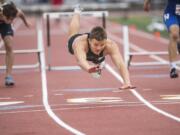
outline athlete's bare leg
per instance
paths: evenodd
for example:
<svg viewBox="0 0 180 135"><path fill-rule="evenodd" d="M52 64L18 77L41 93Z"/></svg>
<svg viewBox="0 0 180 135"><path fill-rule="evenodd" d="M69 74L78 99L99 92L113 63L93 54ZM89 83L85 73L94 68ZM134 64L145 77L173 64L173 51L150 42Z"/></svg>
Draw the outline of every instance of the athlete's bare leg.
<svg viewBox="0 0 180 135"><path fill-rule="evenodd" d="M5 59L6 63L6 76L11 76L12 72L12 68L14 60L14 56L12 46L13 39L12 41L12 36L5 36L3 40L4 40L5 47L6 51L6 61Z"/></svg>
<svg viewBox="0 0 180 135"><path fill-rule="evenodd" d="M169 60L170 62L174 62L176 60L177 54L177 43L179 39L179 26L175 25L172 25L170 28L170 33L169 37L170 35L170 40L168 49L169 53Z"/></svg>
<svg viewBox="0 0 180 135"><path fill-rule="evenodd" d="M69 28L69 34L68 32L70 38L72 36L75 34L78 34L80 29L80 15L81 11L80 7L76 7L74 10L74 14L71 20Z"/></svg>
<svg viewBox="0 0 180 135"><path fill-rule="evenodd" d="M177 78L178 76L178 74L176 70L176 66L175 62L177 57L177 44L179 40L179 26L177 25L173 25L170 27L169 34L170 39L168 48L169 56L170 68L171 66L170 77L173 78Z"/></svg>
<svg viewBox="0 0 180 135"><path fill-rule="evenodd" d="M3 38L4 42L6 51L6 56L5 60L6 64L6 70L5 85L8 86L12 86L14 85L14 81L12 77L12 71L14 59L13 49L12 47L13 39L12 41L12 36L6 36Z"/></svg>

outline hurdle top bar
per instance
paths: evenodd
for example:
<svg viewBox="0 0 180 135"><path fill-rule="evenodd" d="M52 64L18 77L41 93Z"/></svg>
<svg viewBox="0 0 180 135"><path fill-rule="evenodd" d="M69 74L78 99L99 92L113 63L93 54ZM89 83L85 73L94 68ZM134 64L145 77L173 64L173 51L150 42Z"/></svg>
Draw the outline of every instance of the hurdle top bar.
<svg viewBox="0 0 180 135"><path fill-rule="evenodd" d="M73 12L46 12L48 13L43 13L43 15L44 19L48 14L50 18L58 18L64 16L71 16L75 13ZM103 15L107 17L109 14L109 12L107 11L84 11L86 12L81 12L81 15L86 16L98 17L102 17Z"/></svg>

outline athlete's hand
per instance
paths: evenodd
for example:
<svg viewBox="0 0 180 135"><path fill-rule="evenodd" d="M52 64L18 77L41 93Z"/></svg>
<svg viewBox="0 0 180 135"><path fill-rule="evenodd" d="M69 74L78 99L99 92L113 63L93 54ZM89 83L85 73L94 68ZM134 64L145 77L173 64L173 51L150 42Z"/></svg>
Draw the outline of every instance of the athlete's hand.
<svg viewBox="0 0 180 135"><path fill-rule="evenodd" d="M96 72L100 73L101 71L101 69L99 65L97 66L95 66L88 69L88 72L91 73L98 73Z"/></svg>
<svg viewBox="0 0 180 135"><path fill-rule="evenodd" d="M32 28L32 23L30 22L26 22L26 24L25 24L27 28L30 28L28 29Z"/></svg>
<svg viewBox="0 0 180 135"><path fill-rule="evenodd" d="M93 76L91 77L98 78L101 76L101 70L102 70L99 65L97 66L92 67L87 71Z"/></svg>

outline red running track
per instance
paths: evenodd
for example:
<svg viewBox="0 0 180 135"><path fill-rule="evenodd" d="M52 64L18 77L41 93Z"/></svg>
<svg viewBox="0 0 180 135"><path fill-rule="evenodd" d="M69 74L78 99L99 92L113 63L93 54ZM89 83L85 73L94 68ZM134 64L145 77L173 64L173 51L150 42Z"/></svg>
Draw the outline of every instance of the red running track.
<svg viewBox="0 0 180 135"><path fill-rule="evenodd" d="M180 85L179 86L180 79L170 79L168 66L144 66L140 67L130 67L130 71L132 82L138 88L132 91L121 91L117 89L122 85L115 77L106 70L104 70L101 78L97 80L93 78L88 74L81 70L47 71L45 75L43 71L38 68L29 70L14 70L13 74L16 84L14 88L6 88L4 85L4 70L1 70L0 83L0 131L2 135L46 135L50 134L55 135L59 134L64 135L80 134L95 135L153 135L179 135L180 133ZM52 22L51 27L52 42L51 51L51 66L75 66L76 64L74 57L68 54L66 46L67 38L66 34L69 21L65 19L58 22ZM167 50L167 40L157 39L150 35L141 32L132 30L130 33L130 42L134 45L145 50ZM36 48L36 44L37 37L35 29L35 18L30 18L34 25L30 30L26 30L22 24L17 28L14 40L14 49L27 49ZM108 22L107 27L109 37L119 44L122 54L122 34L120 25ZM29 55L16 55L15 64L32 64L38 61L35 54ZM88 31L94 25L98 24L100 20L86 18L81 23L83 32ZM147 57L134 57L133 61L149 61L154 59ZM48 64L47 58L47 46L45 50L46 57L40 57L46 60ZM108 57L107 62L114 68ZM144 99L140 101L135 94ZM3 59L1 59L0 64L4 64ZM167 61L167 57L160 57L162 58ZM43 40L45 45L47 40Z"/></svg>

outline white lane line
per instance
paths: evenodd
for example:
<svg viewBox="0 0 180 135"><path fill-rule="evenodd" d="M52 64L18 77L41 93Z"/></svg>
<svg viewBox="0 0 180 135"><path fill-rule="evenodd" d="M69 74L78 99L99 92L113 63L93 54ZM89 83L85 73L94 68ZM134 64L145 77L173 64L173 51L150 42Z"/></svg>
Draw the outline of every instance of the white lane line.
<svg viewBox="0 0 180 135"><path fill-rule="evenodd" d="M94 105L92 104L89 106L86 105L84 106L83 107L82 104L75 104L64 107L59 107L60 105L51 105L55 107L56 106L56 108L52 110L56 111L60 111L73 110L81 110L90 109L105 108L124 107L135 107L133 106L140 107L144 107L145 105L145 104L141 102L142 103L123 103L123 101L120 103L115 103L111 104L99 103ZM0 112L0 115L6 114L10 114L25 113L40 112L45 112L45 110L43 109L31 109L33 110L29 110L15 111L6 111ZM164 102L165 103L161 102L163 103L159 102L157 102L154 104L160 105L164 105L168 104L169 105L174 104L172 105L177 104L178 104L179 106L180 102L172 102L174 103L168 102L170 103L166 102L168 103ZM82 105L80 106L78 105Z"/></svg>
<svg viewBox="0 0 180 135"><path fill-rule="evenodd" d="M11 97L0 97L0 100L6 100L11 99Z"/></svg>
<svg viewBox="0 0 180 135"><path fill-rule="evenodd" d="M135 89L131 89L133 90L130 90L133 94L135 96L143 103L150 108L155 111L165 116L174 120L178 122L180 122L180 118L170 114L156 107L143 98ZM113 68L109 66L111 65L105 64L105 68L119 81L122 83L123 83L123 80L121 76L112 69Z"/></svg>
<svg viewBox="0 0 180 135"><path fill-rule="evenodd" d="M41 71L42 87L43 100L43 104L45 108L45 109L51 118L58 124L67 130L76 135L85 135L85 134L81 132L70 126L61 120L52 110L48 102L48 93L47 84L46 71L45 54L43 44L43 36L42 29L39 21L38 26L38 45L41 51L40 55L41 65Z"/></svg>
<svg viewBox="0 0 180 135"><path fill-rule="evenodd" d="M0 107L3 106L12 105L17 104L24 103L24 101L11 101L7 102L0 102Z"/></svg>

